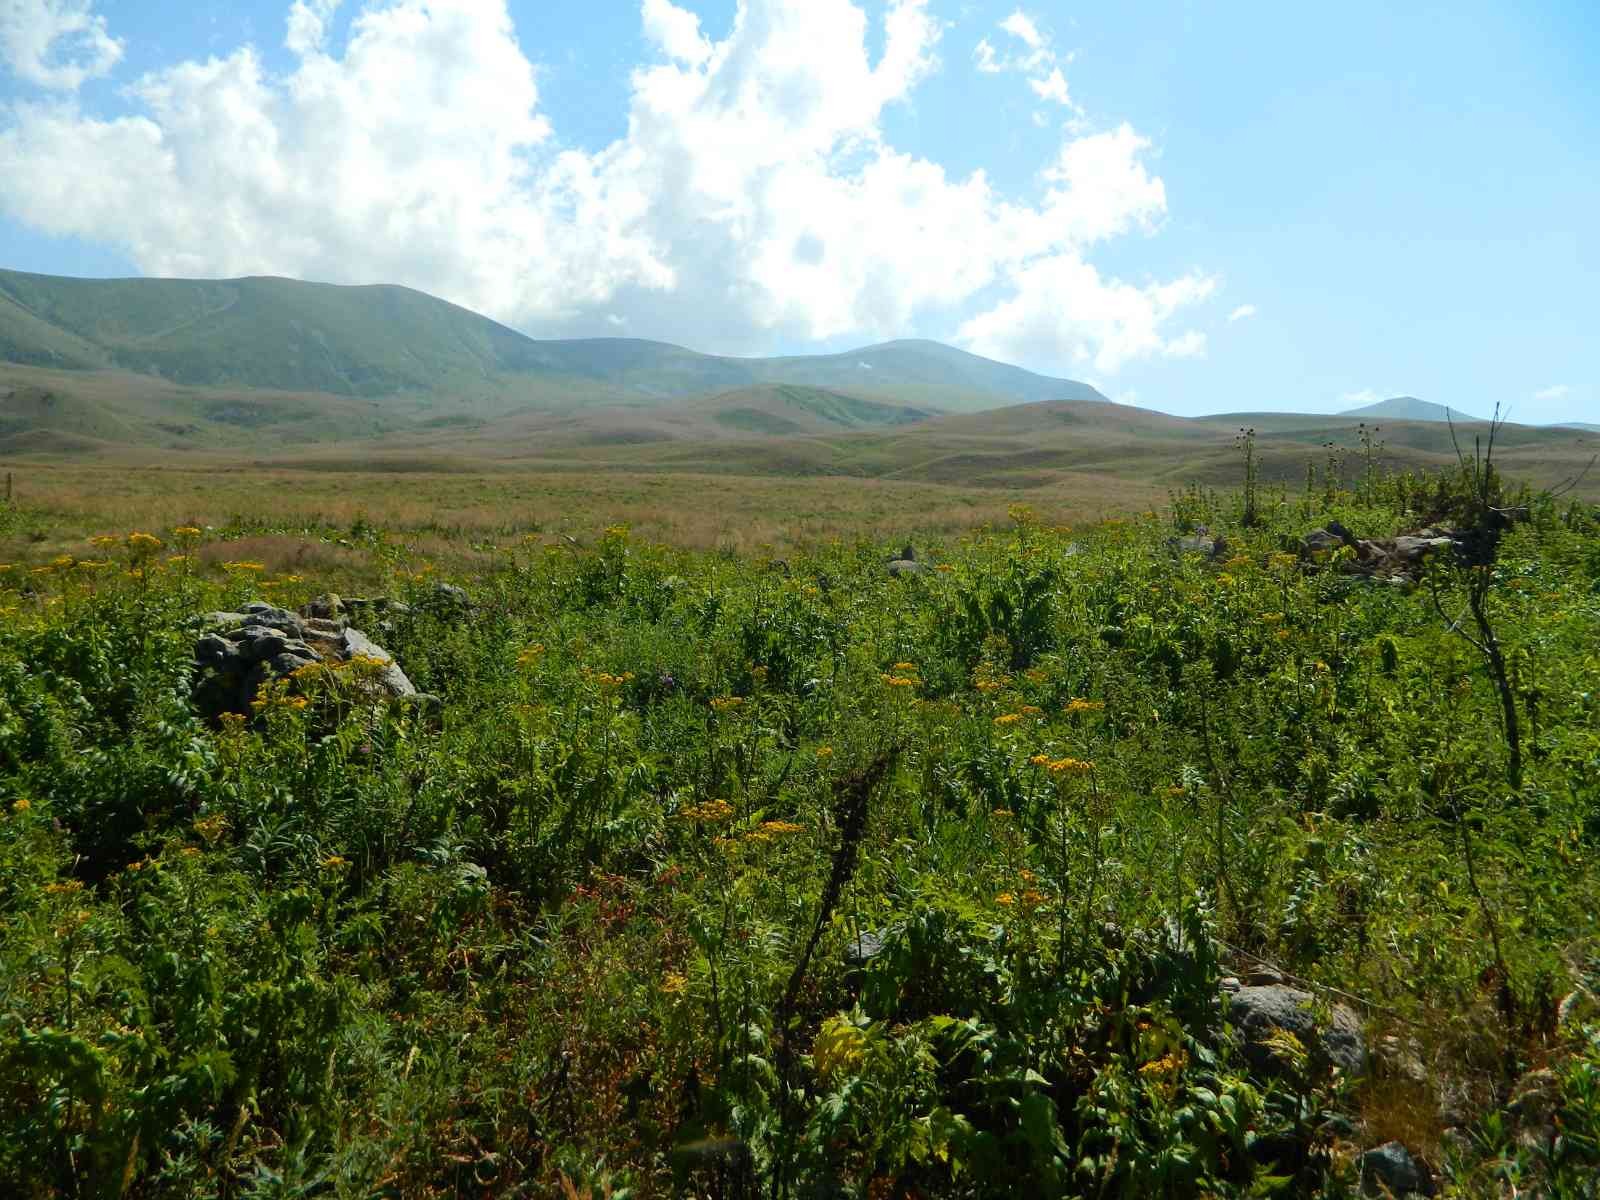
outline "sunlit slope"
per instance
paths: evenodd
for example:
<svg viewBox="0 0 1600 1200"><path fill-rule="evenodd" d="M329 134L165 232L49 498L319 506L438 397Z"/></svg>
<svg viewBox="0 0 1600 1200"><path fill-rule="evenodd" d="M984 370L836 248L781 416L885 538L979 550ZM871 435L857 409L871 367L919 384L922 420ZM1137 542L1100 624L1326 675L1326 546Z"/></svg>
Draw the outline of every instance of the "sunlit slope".
<svg viewBox="0 0 1600 1200"><path fill-rule="evenodd" d="M349 287L266 277L214 281L153 279L89 280L0 271L0 362L73 370L114 368L192 386L372 397L422 396L443 415L490 416L522 407L567 408L602 403L654 403L766 385L824 388L894 404L953 410L977 410L1036 400L1102 398L1087 384L1043 376L933 342L900 341L829 355L762 358L728 358L643 339L536 340L459 306L407 288L384 285Z"/></svg>

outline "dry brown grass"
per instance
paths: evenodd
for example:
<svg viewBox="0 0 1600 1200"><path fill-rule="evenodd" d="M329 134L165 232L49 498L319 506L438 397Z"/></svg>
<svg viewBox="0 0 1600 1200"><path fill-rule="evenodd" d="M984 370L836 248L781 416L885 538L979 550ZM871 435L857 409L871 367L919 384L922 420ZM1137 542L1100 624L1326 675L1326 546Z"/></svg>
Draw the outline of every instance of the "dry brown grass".
<svg viewBox="0 0 1600 1200"><path fill-rule="evenodd" d="M950 537L1005 520L1009 505L1026 501L1047 523L1070 524L1161 504L1167 495L1161 487L1103 476L1063 475L1034 488L988 488L829 476L798 478L606 471L336 472L238 466L28 465L16 471L17 500L39 515L51 545L138 528L159 532L181 525L237 527L249 536L214 552L263 562L280 571L314 566L314 556L338 554L318 537L295 538L291 531L348 530L362 520L399 534L420 554L463 553L472 542L507 542L528 534L566 534L585 541L609 524L628 524L640 537L688 548L753 552L844 539L894 540L909 537ZM253 529L273 530L273 536L255 536Z"/></svg>

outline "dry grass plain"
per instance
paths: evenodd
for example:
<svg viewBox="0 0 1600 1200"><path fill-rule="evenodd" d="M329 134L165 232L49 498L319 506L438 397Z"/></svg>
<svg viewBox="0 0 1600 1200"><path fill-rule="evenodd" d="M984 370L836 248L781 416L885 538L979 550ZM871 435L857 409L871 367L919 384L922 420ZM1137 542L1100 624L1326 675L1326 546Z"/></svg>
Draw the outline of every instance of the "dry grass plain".
<svg viewBox="0 0 1600 1200"><path fill-rule="evenodd" d="M1047 484L1026 489L984 488L833 476L775 477L677 472L482 470L305 470L216 463L202 468L135 464L29 463L12 469L17 499L31 518L0 543L0 554L31 557L69 548L98 533L193 524L255 533L261 544L235 552L284 571L304 562L306 535L347 530L364 523L382 528L423 554L446 555L515 542L528 535L567 536L586 542L609 524L626 524L645 539L693 549L723 549L738 553L779 552L836 538L890 541L906 538L945 539L1005 520L1008 506L1023 501L1052 524L1075 524L1162 504L1167 492L1158 486L1103 476L1067 473Z"/></svg>

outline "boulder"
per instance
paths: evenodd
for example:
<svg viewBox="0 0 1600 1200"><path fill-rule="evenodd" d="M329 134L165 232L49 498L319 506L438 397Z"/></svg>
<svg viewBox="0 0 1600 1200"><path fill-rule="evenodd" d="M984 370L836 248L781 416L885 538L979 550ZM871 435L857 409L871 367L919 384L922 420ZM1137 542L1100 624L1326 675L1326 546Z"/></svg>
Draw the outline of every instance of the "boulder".
<svg viewBox="0 0 1600 1200"><path fill-rule="evenodd" d="M916 560L914 548L909 542L901 551L898 557L888 560L886 568L890 576L895 577L911 576L921 574L925 569L923 565Z"/></svg>
<svg viewBox="0 0 1600 1200"><path fill-rule="evenodd" d="M1344 544L1343 539L1326 528L1318 528L1304 535L1301 540L1302 553L1309 554L1330 553Z"/></svg>
<svg viewBox="0 0 1600 1200"><path fill-rule="evenodd" d="M1401 1197L1413 1195L1430 1196L1434 1195L1434 1183L1430 1172L1415 1160L1403 1144L1396 1140L1364 1152L1357 1161L1362 1194L1369 1196L1386 1196Z"/></svg>
<svg viewBox="0 0 1600 1200"><path fill-rule="evenodd" d="M1246 1060L1258 1070L1269 1074L1281 1066L1267 1040L1275 1029L1293 1034L1315 1060L1322 1059L1354 1078L1366 1073L1367 1053L1359 1017L1345 1005L1334 1005L1327 1026L1319 1026L1314 1009L1314 995L1278 982L1241 986L1229 996L1229 1019L1241 1035Z"/></svg>
<svg viewBox="0 0 1600 1200"><path fill-rule="evenodd" d="M382 664L369 678L377 695L398 698L414 697L417 691L390 654L362 632L326 615L306 616L254 600L236 612L205 613L198 621L200 632L194 647L195 676L192 699L203 716L214 723L225 713L251 714L254 701L267 683L314 664L346 662L359 655ZM320 614L343 611L337 597L324 597L307 606Z"/></svg>

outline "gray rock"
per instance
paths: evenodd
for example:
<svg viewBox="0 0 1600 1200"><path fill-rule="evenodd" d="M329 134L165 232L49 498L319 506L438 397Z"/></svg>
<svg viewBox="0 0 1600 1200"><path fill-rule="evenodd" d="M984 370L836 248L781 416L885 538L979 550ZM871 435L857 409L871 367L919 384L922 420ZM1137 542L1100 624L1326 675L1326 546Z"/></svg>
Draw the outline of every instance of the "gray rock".
<svg viewBox="0 0 1600 1200"><path fill-rule="evenodd" d="M1353 1079L1366 1073L1367 1052L1359 1018L1346 1006L1334 1004L1327 1027L1319 1028L1313 1009L1315 999L1312 994L1281 984L1244 986L1230 996L1229 1018L1241 1035L1246 1058L1256 1069L1270 1074L1281 1066L1266 1041L1275 1028L1292 1033L1315 1059L1320 1056Z"/></svg>
<svg viewBox="0 0 1600 1200"><path fill-rule="evenodd" d="M1433 1196L1434 1183L1430 1172L1417 1162L1403 1144L1396 1140L1364 1152L1357 1161L1363 1195L1402 1197L1412 1195Z"/></svg>
<svg viewBox="0 0 1600 1200"><path fill-rule="evenodd" d="M464 588L447 583L439 582L434 584L428 596L429 606L437 610L464 612L472 608L473 603L469 594Z"/></svg>
<svg viewBox="0 0 1600 1200"><path fill-rule="evenodd" d="M888 938L879 931L863 930L847 944L845 957L848 963L854 966L863 966L882 954L888 945Z"/></svg>
<svg viewBox="0 0 1600 1200"><path fill-rule="evenodd" d="M1549 1150L1557 1134L1556 1115L1560 1107L1561 1083L1553 1070L1542 1068L1525 1073L1514 1087L1507 1108L1514 1121L1518 1143L1527 1148Z"/></svg>
<svg viewBox="0 0 1600 1200"><path fill-rule="evenodd" d="M379 660L387 666L379 678L383 686L395 697L415 696L417 690L389 653L375 643L359 630L347 629L342 632L343 656L347 660L358 655Z"/></svg>
<svg viewBox="0 0 1600 1200"><path fill-rule="evenodd" d="M1310 554L1325 552L1331 552L1344 544L1343 539L1327 529L1316 529L1302 537L1301 542L1303 552Z"/></svg>
<svg viewBox="0 0 1600 1200"><path fill-rule="evenodd" d="M1216 557L1218 540L1204 535L1197 534L1170 539L1169 545L1178 554L1198 553L1210 557Z"/></svg>
<svg viewBox="0 0 1600 1200"><path fill-rule="evenodd" d="M890 576L895 577L920 575L925 569L923 565L911 560L898 559L889 561L886 568Z"/></svg>
<svg viewBox="0 0 1600 1200"><path fill-rule="evenodd" d="M390 654L358 630L349 629L344 621L326 617L306 617L254 600L237 613L207 613L197 624L204 630L195 643L195 662L198 669L193 692L194 704L212 722L229 712L249 714L265 683L322 662L342 662L360 654L383 664L372 680L373 692L397 698L415 697L416 689ZM308 606L327 613L340 607L335 597L332 603Z"/></svg>
<svg viewBox="0 0 1600 1200"><path fill-rule="evenodd" d="M214 633L204 634L195 644L195 661L202 666L219 665L231 657L238 655L238 647L232 642Z"/></svg>
<svg viewBox="0 0 1600 1200"><path fill-rule="evenodd" d="M1393 554L1408 563L1417 561L1432 551L1448 547L1453 543L1449 537L1400 536L1393 539Z"/></svg>

